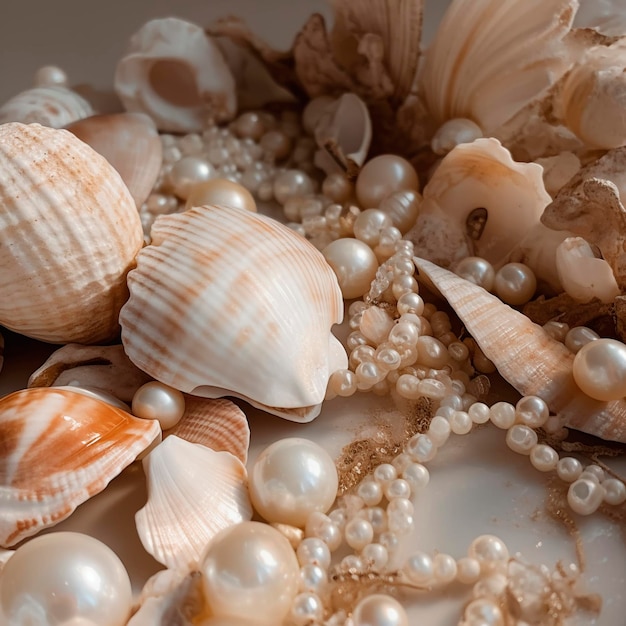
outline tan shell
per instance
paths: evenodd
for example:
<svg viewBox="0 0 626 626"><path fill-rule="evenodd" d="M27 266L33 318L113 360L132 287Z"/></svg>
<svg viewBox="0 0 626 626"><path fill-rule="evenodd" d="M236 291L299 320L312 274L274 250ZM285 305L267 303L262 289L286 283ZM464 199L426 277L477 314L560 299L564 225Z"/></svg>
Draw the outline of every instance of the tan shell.
<svg viewBox="0 0 626 626"><path fill-rule="evenodd" d="M106 160L69 132L32 124L9 123L0 126L0 240L11 243L0 247L0 323L15 331L44 341L92 343L109 340L118 333L118 310L127 298L126 276L143 241L142 227L134 202L119 175Z"/></svg>
<svg viewBox="0 0 626 626"><path fill-rule="evenodd" d="M564 423L573 428L605 439L626 442L626 400L603 402L592 399L581 391L574 381L572 370L574 354L561 343L551 338L543 328L532 322L523 314L506 305L483 289L428 261L416 257L415 262L420 273L424 273L447 300L488 359L495 364L501 376L523 395L537 395L544 399L552 412L558 414Z"/></svg>
<svg viewBox="0 0 626 626"><path fill-rule="evenodd" d="M252 510L247 489L247 474L244 464L228 452L217 452L199 444L195 444L173 435L164 439L143 461L148 481L148 503L136 513L137 531L145 549L161 563L172 569L189 570L198 566L202 554L210 539L220 530L237 523L252 519Z"/></svg>
<svg viewBox="0 0 626 626"><path fill-rule="evenodd" d="M127 53L119 62L116 69L114 83L116 91L127 111L146 113L154 120L159 130L171 132L199 132L210 121L224 122L233 118L237 109L235 81L218 47L200 27L180 19L172 17L152 20L143 25L132 37Z"/></svg>
<svg viewBox="0 0 626 626"><path fill-rule="evenodd" d="M605 35L614 36L626 35L626 14L621 0L580 0L580 7L577 13L575 25L582 27L590 27Z"/></svg>
<svg viewBox="0 0 626 626"><path fill-rule="evenodd" d="M46 85L33 88L18 94L5 103L0 109L0 125L8 122L37 123L54 128L61 128L77 120L93 115L94 111L89 102L77 93L61 85Z"/></svg>
<svg viewBox="0 0 626 626"><path fill-rule="evenodd" d="M43 388L22 390L0 399L0 440L3 444L4 452L0 461L0 499L3 503L0 518L0 545L8 547L68 517L77 506L99 492L143 451L160 433L157 422L135 418L126 412L95 399L66 389Z"/></svg>
<svg viewBox="0 0 626 626"><path fill-rule="evenodd" d="M158 380L187 393L208 397L237 396L269 411L297 421L307 421L318 415L330 373L347 365L345 349L330 331L332 325L341 321L343 314L343 299L334 273L319 251L295 232L268 217L240 209L210 206L192 208L184 213L158 217L151 232L153 243L142 250L137 259L137 268L128 275L130 298L121 311L122 341L129 358L139 367Z"/></svg>
<svg viewBox="0 0 626 626"><path fill-rule="evenodd" d="M140 113L118 113L94 116L69 124L66 128L104 157L118 172L129 189L137 207L139 209L152 190L159 175L162 163L162 144L156 127L148 116Z"/></svg>

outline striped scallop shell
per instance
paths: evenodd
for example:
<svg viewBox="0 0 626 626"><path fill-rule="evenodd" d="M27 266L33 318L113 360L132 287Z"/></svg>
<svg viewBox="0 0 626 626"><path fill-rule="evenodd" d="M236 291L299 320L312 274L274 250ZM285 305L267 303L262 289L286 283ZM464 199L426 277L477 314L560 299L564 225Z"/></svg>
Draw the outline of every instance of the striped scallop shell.
<svg viewBox="0 0 626 626"><path fill-rule="evenodd" d="M122 341L129 358L140 368L158 380L187 393L208 397L237 396L273 413L298 421L308 421L318 414L330 373L348 365L345 350L330 331L332 325L341 321L343 314L343 300L335 275L319 251L293 231L270 218L240 209L206 206L192 208L184 213L158 217L152 229L152 244L142 250L137 259L137 268L128 275L130 298L121 310Z"/></svg>
<svg viewBox="0 0 626 626"><path fill-rule="evenodd" d="M539 326L480 287L428 261L416 257L415 262L419 272L425 274L447 300L484 353L496 366L501 376L523 395L535 395L544 399L552 413L557 413L565 424L575 429L609 440L626 442L626 399L608 402L597 401L584 394L576 384L572 373L574 354L561 343L553 339Z"/></svg>
<svg viewBox="0 0 626 626"><path fill-rule="evenodd" d="M3 452L0 458L0 545L8 547L68 517L80 504L99 492L143 451L160 433L157 421L136 419L128 413L91 397L65 389L47 388L36 388L16 392L0 399L0 440Z"/></svg>
<svg viewBox="0 0 626 626"><path fill-rule="evenodd" d="M200 444L192 443L173 435L168 437L144 458L143 463L148 482L148 500L145 506L136 513L137 531L144 547L156 560L172 569L187 570L198 566L202 554L209 541L217 532L234 524L252 519L252 508L248 497L246 468L241 461L228 452L217 452Z"/></svg>
<svg viewBox="0 0 626 626"><path fill-rule="evenodd" d="M10 244L0 246L0 324L20 333L45 341L91 343L108 340L117 334L119 309L127 297L126 274L143 242L142 226L133 199L119 175L105 159L69 132L32 124L9 123L0 126L0 240Z"/></svg>

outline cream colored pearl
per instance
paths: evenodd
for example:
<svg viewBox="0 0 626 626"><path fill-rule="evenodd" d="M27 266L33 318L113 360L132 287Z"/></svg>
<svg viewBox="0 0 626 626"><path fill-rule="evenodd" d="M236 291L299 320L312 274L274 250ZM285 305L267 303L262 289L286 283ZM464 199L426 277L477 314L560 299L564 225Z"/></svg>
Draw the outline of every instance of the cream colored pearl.
<svg viewBox="0 0 626 626"><path fill-rule="evenodd" d="M335 172L328 175L324 180L322 186L322 193L331 200L336 203L344 203L349 199L353 191L353 185L343 173L339 172Z"/></svg>
<svg viewBox="0 0 626 626"><path fill-rule="evenodd" d="M276 176L273 183L273 193L276 200L279 204L284 205L289 198L296 196L304 196L314 192L313 183L310 177L304 171L295 169L289 169Z"/></svg>
<svg viewBox="0 0 626 626"><path fill-rule="evenodd" d="M36 71L34 78L34 84L36 87L58 85L63 86L67 86L68 82L68 77L64 70L56 66L43 66Z"/></svg>
<svg viewBox="0 0 626 626"><path fill-rule="evenodd" d="M212 613L217 616L235 617L275 624L281 623L288 613L298 589L299 567L294 551L288 541L280 532L269 525L257 522L242 522L221 531L210 541L200 566L205 595Z"/></svg>
<svg viewBox="0 0 626 626"><path fill-rule="evenodd" d="M517 403L515 408L516 412L516 422L530 427L534 429L541 427L545 424L549 417L549 408L543 399L537 396L523 396Z"/></svg>
<svg viewBox="0 0 626 626"><path fill-rule="evenodd" d="M501 564L507 563L509 556L509 552L507 547L503 541L497 537L492 535L483 535L476 538L471 544L468 550L468 556L477 559L481 565L482 571L489 571Z"/></svg>
<svg viewBox="0 0 626 626"><path fill-rule="evenodd" d="M283 132L279 130L270 130L261 137L260 142L259 142L265 153L269 155L276 160L283 160L289 155L292 146L291 139Z"/></svg>
<svg viewBox="0 0 626 626"><path fill-rule="evenodd" d="M419 191L419 182L416 171L408 161L400 156L389 154L385 154L373 158L365 163L358 176L355 189L357 198L362 209L378 208L382 201L394 192L405 190Z"/></svg>
<svg viewBox="0 0 626 626"><path fill-rule="evenodd" d="M186 209L196 206L211 205L219 205L244 209L253 212L257 211L256 203L251 193L244 186L224 178L216 178L211 180L194 185L190 190L186 203Z"/></svg>
<svg viewBox="0 0 626 626"><path fill-rule="evenodd" d="M242 138L249 138L255 140L259 140L265 131L265 124L262 117L257 112L245 112L236 119L233 125L235 133Z"/></svg>
<svg viewBox="0 0 626 626"><path fill-rule="evenodd" d="M185 200L193 187L199 183L210 180L215 174L214 168L208 161L196 156L185 156L176 161L173 165L169 173L169 182L175 194L180 198Z"/></svg>
<svg viewBox="0 0 626 626"><path fill-rule="evenodd" d="M526 265L521 263L508 263L501 267L496 273L494 281L494 291L503 302L512 305L521 305L527 303L533 296L536 290L537 284L536 278L533 271Z"/></svg>
<svg viewBox="0 0 626 626"><path fill-rule="evenodd" d="M580 389L589 396L597 400L604 401L618 400L626 396L626 345L619 341L607 338L601 338L586 344L578 351L574 358L573 369L574 380Z"/></svg>
<svg viewBox="0 0 626 626"><path fill-rule="evenodd" d="M567 348L572 352L576 354L583 346L590 342L600 338L600 336L593 330L585 326L577 326L570 329L565 336L564 341Z"/></svg>
<svg viewBox="0 0 626 626"><path fill-rule="evenodd" d="M416 222L422 202L422 197L416 190L406 189L405 190L397 191L386 197L380 204L379 209L388 215L391 219L395 227L403 234L409 231Z"/></svg>
<svg viewBox="0 0 626 626"><path fill-rule="evenodd" d="M558 453L551 446L544 444L537 444L531 449L529 458L533 466L539 471L546 472L556 469L559 459Z"/></svg>
<svg viewBox="0 0 626 626"><path fill-rule="evenodd" d="M603 501L605 493L604 488L599 484L591 480L583 478L579 478L570 485L567 496L568 503L573 511L581 515L589 515L595 512Z"/></svg>
<svg viewBox="0 0 626 626"><path fill-rule="evenodd" d="M392 597L384 594L370 594L359 601L354 610L352 616L352 621L355 626L409 626L409 621L405 610L399 602Z"/></svg>
<svg viewBox="0 0 626 626"><path fill-rule="evenodd" d="M366 209L359 214L356 218L353 225L353 231L355 238L359 239L373 248L379 243L381 232L384 229L392 226L391 218L382 211L375 209Z"/></svg>
<svg viewBox="0 0 626 626"><path fill-rule="evenodd" d="M522 424L515 424L507 430L506 439L506 444L511 450L520 454L529 455L534 446L536 446L538 442L538 437L534 430L527 426Z"/></svg>
<svg viewBox="0 0 626 626"><path fill-rule="evenodd" d="M378 266L378 262L376 256L370 247L363 242L353 238L341 238L332 242L321 251L323 255L336 274L344 299L351 299L359 297L368 292L371 284L375 277Z"/></svg>
<svg viewBox="0 0 626 626"><path fill-rule="evenodd" d="M604 497L605 502L611 505L616 506L623 504L626 500L626 485L621 480L613 478L607 478L602 482L602 486L605 490Z"/></svg>
<svg viewBox="0 0 626 626"><path fill-rule="evenodd" d="M470 143L479 138L483 137L483 130L473 121L466 118L453 118L443 123L436 132L431 142L431 148L435 154L442 156L448 153L456 146L462 143Z"/></svg>
<svg viewBox="0 0 626 626"><path fill-rule="evenodd" d="M163 430L171 428L179 422L185 412L185 399L181 392L158 381L152 381L143 385L135 392L132 402L132 413L138 417L158 420Z"/></svg>
<svg viewBox="0 0 626 626"><path fill-rule="evenodd" d="M489 291L493 289L495 277L495 270L489 261L480 257L470 256L463 259L454 266L454 270L457 275Z"/></svg>

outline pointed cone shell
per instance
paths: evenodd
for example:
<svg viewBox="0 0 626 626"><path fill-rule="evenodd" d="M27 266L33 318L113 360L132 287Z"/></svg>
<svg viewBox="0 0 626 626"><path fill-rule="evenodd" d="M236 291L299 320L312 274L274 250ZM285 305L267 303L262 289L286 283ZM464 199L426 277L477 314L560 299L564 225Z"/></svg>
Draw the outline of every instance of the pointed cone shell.
<svg viewBox="0 0 626 626"><path fill-rule="evenodd" d="M44 341L63 343L94 343L111 339L119 330L117 318L120 308L127 297L126 274L143 242L143 231L135 204L119 175L106 160L68 131L52 129L35 124L10 123L0 126L0 241L11 243L0 247L0 323L15 331Z"/></svg>
<svg viewBox="0 0 626 626"><path fill-rule="evenodd" d="M0 546L10 546L68 517L77 506L99 492L143 451L159 434L159 423L135 418L126 412L85 395L64 389L44 388L22 390L0 399L0 440L3 452L0 462L0 502L2 502L0 520Z"/></svg>
<svg viewBox="0 0 626 626"><path fill-rule="evenodd" d="M146 550L160 562L171 569L188 569L197 567L203 551L211 538L219 531L232 525L251 519L252 511L248 496L245 465L228 452L217 452L198 444L191 443L175 436L169 436L142 461L148 480L148 503L136 513L136 523L139 536Z"/></svg>
<svg viewBox="0 0 626 626"><path fill-rule="evenodd" d="M146 115L139 113L118 113L94 116L69 124L66 128L104 157L118 172L127 186L139 209L154 187L162 166L162 146L157 129L151 119Z"/></svg>
<svg viewBox="0 0 626 626"><path fill-rule="evenodd" d="M543 398L552 412L558 414L568 426L608 440L626 442L626 400L606 402L597 401L584 394L575 383L572 372L574 356L563 344L551 338L542 328L483 289L428 261L416 257L415 262L420 273L424 273L447 300L484 353L496 366L501 376L523 395L535 395Z"/></svg>
<svg viewBox="0 0 626 626"><path fill-rule="evenodd" d="M158 380L187 393L209 397L232 395L244 398L278 414L290 413L279 409L296 409L290 418L300 422L311 418L307 407L318 406L324 398L329 375L335 370L348 365L345 350L330 331L332 325L342 320L343 302L336 276L319 251L303 238L274 220L242 209L207 206L193 208L181 214L158 217L152 230L152 244L139 253L137 268L129 274L130 299L121 311L122 341L129 358L140 368Z"/></svg>

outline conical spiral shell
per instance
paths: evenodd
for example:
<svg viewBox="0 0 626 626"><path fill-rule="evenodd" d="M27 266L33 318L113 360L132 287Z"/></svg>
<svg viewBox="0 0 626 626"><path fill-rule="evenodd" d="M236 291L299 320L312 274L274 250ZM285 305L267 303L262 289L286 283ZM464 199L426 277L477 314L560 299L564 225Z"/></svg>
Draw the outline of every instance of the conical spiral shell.
<svg viewBox="0 0 626 626"><path fill-rule="evenodd" d="M32 124L9 123L0 126L0 241L8 243L0 247L0 323L15 331L44 341L90 343L109 340L117 334L119 309L127 297L126 274L143 242L141 222L133 200L119 175L106 160L69 132Z"/></svg>
<svg viewBox="0 0 626 626"><path fill-rule="evenodd" d="M0 399L0 445L3 452L0 460L0 546L10 546L68 517L77 506L105 488L107 484L138 456L160 433L157 421L136 419L128 413L103 402L67 389L35 388L16 392Z"/></svg>
<svg viewBox="0 0 626 626"><path fill-rule="evenodd" d="M345 350L330 331L332 325L342 320L343 302L336 276L319 251L303 238L274 220L245 210L213 206L192 208L184 213L159 217L152 229L152 244L143 249L138 256L136 269L129 273L130 299L121 310L122 341L129 358L139 367L158 380L187 393L209 397L232 395L244 398L280 415L280 408L295 409L319 405L323 400L330 373L348 364ZM311 418L311 413L301 416L296 413L292 418L301 421Z"/></svg>

